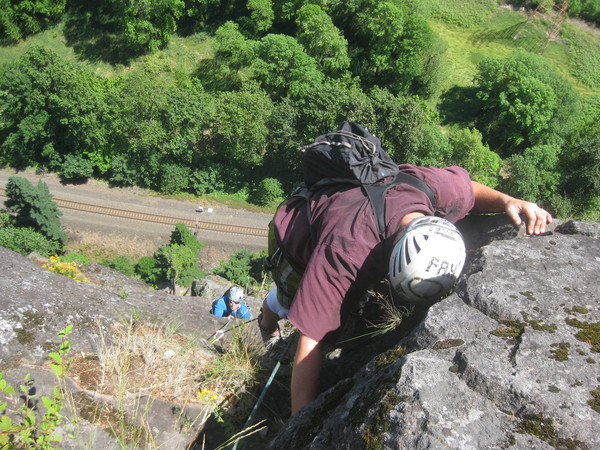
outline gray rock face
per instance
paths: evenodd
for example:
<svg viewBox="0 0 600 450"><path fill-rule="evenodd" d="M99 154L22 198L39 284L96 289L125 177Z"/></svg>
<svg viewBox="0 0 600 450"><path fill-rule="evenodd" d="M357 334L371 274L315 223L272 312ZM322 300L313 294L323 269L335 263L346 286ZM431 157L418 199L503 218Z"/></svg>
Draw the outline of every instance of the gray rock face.
<svg viewBox="0 0 600 450"><path fill-rule="evenodd" d="M471 240L486 243L486 235L503 237L475 251L455 293L430 308L424 319L410 334L384 353L377 355L351 378L343 379L290 419L271 444L270 448L352 449L359 448L414 449L437 448L479 449L484 448L600 448L598 392L600 388L600 290L600 243L597 224L573 223L560 224L550 236L528 237L504 232L481 232Z"/></svg>

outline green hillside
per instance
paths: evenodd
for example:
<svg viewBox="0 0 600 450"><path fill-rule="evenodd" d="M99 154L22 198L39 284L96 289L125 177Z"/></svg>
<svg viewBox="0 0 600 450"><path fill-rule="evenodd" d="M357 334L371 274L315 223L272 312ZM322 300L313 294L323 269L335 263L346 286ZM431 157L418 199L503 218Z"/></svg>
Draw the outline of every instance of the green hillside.
<svg viewBox="0 0 600 450"><path fill-rule="evenodd" d="M501 9L496 9L493 14L481 16L481 23L476 26L463 27L430 18L429 24L447 45L444 58L449 72L448 86L471 86L478 62L485 56L507 57L517 46L536 53L542 51L547 40L545 33L552 24L547 21L537 21L533 24L525 24L526 16L523 12ZM167 47L150 56L141 56L132 61L131 66L113 65L100 61L90 62L77 57L73 49L66 45L62 23L11 46L0 46L0 64L13 61L34 46L43 46L72 61L89 66L96 73L109 77L126 71L149 58L158 65L171 71L182 71L190 75L195 71L200 60L212 57L214 40L206 33L202 32L186 37L174 36ZM600 94L600 77L598 68L600 64L600 29L581 25L581 21L566 20L562 28L560 38L550 43L541 56L571 80L578 90L585 94Z"/></svg>
<svg viewBox="0 0 600 450"><path fill-rule="evenodd" d="M493 0L457 0L449 2L407 0L332 2L303 1L213 2L166 2L144 12L140 2L77 3L52 17L54 24L0 46L0 66L4 67L0 90L8 94L0 99L4 118L0 126L0 166L37 166L59 173L66 179L101 178L118 185L139 185L165 194L214 195L268 207L277 203L301 179L299 146L346 120L361 122L377 133L394 159L407 163L440 165L457 164L467 168L474 179L548 207L558 216L596 218L600 209L600 179L593 168L599 167L596 145L600 115L600 43L598 29L575 18L566 17L555 40L547 37L563 17L551 7L525 10ZM597 0L582 0L577 15L593 19ZM537 6L544 2L516 2L512 5Z"/></svg>

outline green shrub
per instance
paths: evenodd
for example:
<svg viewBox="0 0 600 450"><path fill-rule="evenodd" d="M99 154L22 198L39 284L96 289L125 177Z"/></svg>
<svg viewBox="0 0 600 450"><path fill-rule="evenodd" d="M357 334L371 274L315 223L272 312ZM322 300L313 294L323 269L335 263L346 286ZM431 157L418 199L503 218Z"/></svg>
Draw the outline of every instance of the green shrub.
<svg viewBox="0 0 600 450"><path fill-rule="evenodd" d="M600 222L600 196L593 196L583 200L579 206L580 220Z"/></svg>
<svg viewBox="0 0 600 450"><path fill-rule="evenodd" d="M116 156L112 158L110 165L110 169L108 173L109 182L114 185L119 186L131 186L137 184L137 178L136 171L131 168L126 157L124 156Z"/></svg>
<svg viewBox="0 0 600 450"><path fill-rule="evenodd" d="M2 211L0 211L0 228L4 228L10 226L12 223L12 217L9 213Z"/></svg>
<svg viewBox="0 0 600 450"><path fill-rule="evenodd" d="M454 154L453 153L454 164L458 165L466 169L470 174L473 180L494 188L499 184L499 173L502 161L499 155L489 149L489 146L483 143L481 133L476 129L463 128L452 132L450 139Z"/></svg>
<svg viewBox="0 0 600 450"><path fill-rule="evenodd" d="M212 193L212 192L225 190L226 183L225 178L219 172L220 167L213 167L207 164L207 166L193 171L190 177L189 183L189 187L192 193L196 195L202 195Z"/></svg>
<svg viewBox="0 0 600 450"><path fill-rule="evenodd" d="M284 197L284 193L281 182L279 180L272 178L266 178L261 180L251 192L250 201L258 205L263 206L281 202Z"/></svg>
<svg viewBox="0 0 600 450"><path fill-rule="evenodd" d="M121 255L113 258L102 261L101 264L105 266L116 270L122 273L127 276L132 277L135 275L135 268L134 264L126 257Z"/></svg>
<svg viewBox="0 0 600 450"><path fill-rule="evenodd" d="M153 257L145 256L139 259L134 268L135 272L142 280L148 284L153 286L157 286L161 283L167 281L166 276L162 270L159 266L157 261Z"/></svg>
<svg viewBox="0 0 600 450"><path fill-rule="evenodd" d="M0 228L0 246L4 247L26 256L33 252L38 253L43 256L48 257L59 252L62 246L57 242L47 238L42 234L29 227L8 227Z"/></svg>
<svg viewBox="0 0 600 450"><path fill-rule="evenodd" d="M515 197L534 202L547 204L549 200L557 191L557 187L559 180L559 176L557 164L558 160L557 155L559 148L553 145L538 145L527 149L521 154L516 154L505 160L505 170L510 173L510 177L504 180L501 190Z"/></svg>
<svg viewBox="0 0 600 450"><path fill-rule="evenodd" d="M64 255L60 258L64 262L75 262L81 265L89 264L90 263L90 259L86 256L82 254L75 252L69 252Z"/></svg>
<svg viewBox="0 0 600 450"><path fill-rule="evenodd" d="M177 223L174 230L171 234L170 240L170 244L178 244L184 246L189 247L196 256L201 250L204 244L197 240L196 236L192 233L186 225L182 223Z"/></svg>
<svg viewBox="0 0 600 450"><path fill-rule="evenodd" d="M65 158L60 170L61 178L68 180L74 180L87 179L93 176L94 168L92 161L79 155L68 154Z"/></svg>
<svg viewBox="0 0 600 450"><path fill-rule="evenodd" d="M265 274L263 268L263 262L266 255L266 250L259 253L253 253L246 249L243 249L231 255L229 261L222 261L219 266L213 270L214 274L221 276L236 284L247 288L262 283Z"/></svg>
<svg viewBox="0 0 600 450"><path fill-rule="evenodd" d="M561 195L555 192L549 199L548 207L554 218L567 219L573 216L574 210L573 201L565 196Z"/></svg>
<svg viewBox="0 0 600 450"><path fill-rule="evenodd" d="M172 194L187 191L189 186L189 179L191 175L191 170L190 168L175 164L166 164L162 167L161 172L160 191L165 194Z"/></svg>
<svg viewBox="0 0 600 450"><path fill-rule="evenodd" d="M154 257L157 262L157 266L161 269L164 278L180 286L191 286L192 281L197 278L201 278L202 274L198 268L197 253L191 248L183 245L175 244L161 246L155 253Z"/></svg>

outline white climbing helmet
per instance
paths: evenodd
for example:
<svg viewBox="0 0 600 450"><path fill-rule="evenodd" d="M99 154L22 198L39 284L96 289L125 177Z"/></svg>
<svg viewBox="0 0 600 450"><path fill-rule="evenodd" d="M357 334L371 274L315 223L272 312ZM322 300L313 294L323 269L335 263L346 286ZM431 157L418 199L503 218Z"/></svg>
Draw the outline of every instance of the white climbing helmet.
<svg viewBox="0 0 600 450"><path fill-rule="evenodd" d="M240 303L243 299L244 295L243 289L237 286L232 286L229 290L228 297L232 302L236 303Z"/></svg>
<svg viewBox="0 0 600 450"><path fill-rule="evenodd" d="M414 302L436 299L448 292L454 285L461 272L465 261L466 253L464 242L461 234L455 226L445 219L433 216L423 216L411 221L402 232L399 239L395 245L390 258L389 274L392 285L399 295L407 301Z"/></svg>

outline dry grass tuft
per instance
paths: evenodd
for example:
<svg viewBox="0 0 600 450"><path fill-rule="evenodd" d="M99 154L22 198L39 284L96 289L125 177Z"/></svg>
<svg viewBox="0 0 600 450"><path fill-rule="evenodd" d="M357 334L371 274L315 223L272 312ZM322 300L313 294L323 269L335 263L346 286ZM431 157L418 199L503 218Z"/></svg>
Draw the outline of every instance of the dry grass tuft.
<svg viewBox="0 0 600 450"><path fill-rule="evenodd" d="M101 331L101 347L97 357L79 357L73 362L72 371L76 380L84 387L101 393L118 397L131 394L149 394L156 397L188 403L199 401L198 394L201 387L198 377L216 355L197 345L193 339L165 328L153 325L131 322L127 324L116 324L111 328L110 344Z"/></svg>
<svg viewBox="0 0 600 450"><path fill-rule="evenodd" d="M152 256L156 249L161 245L168 243L168 237L164 243L163 240L156 238L152 239L139 237L134 235L110 234L95 232L65 229L69 236L68 246L68 250L86 255L93 262L100 262L112 258L116 255L120 255L128 257L131 261L136 261L143 256Z"/></svg>
<svg viewBox="0 0 600 450"><path fill-rule="evenodd" d="M376 337L392 331L399 327L405 318L409 317L413 312L413 308L407 308L403 306L397 306L394 302L392 295L384 295L380 293L370 292L371 296L374 296L374 301L380 306L382 313L379 321L375 322L368 322L369 326L375 328L375 330L369 334Z"/></svg>
<svg viewBox="0 0 600 450"><path fill-rule="evenodd" d="M242 325L231 330L232 334L231 341L225 352L218 357L209 362L205 372L201 375L201 383L205 393L211 393L224 400L219 403L219 408L227 412L232 418L246 415L252 407L254 397L250 395L245 395L258 385L262 378L262 361L264 357L264 346Z"/></svg>
<svg viewBox="0 0 600 450"><path fill-rule="evenodd" d="M109 402L95 402L87 393L71 399L88 421L98 424L114 435L126 449L132 444L141 448L158 448L148 421L148 415L154 398L160 398L180 404L198 404L202 407L200 415L192 422L202 424L213 414L218 420L222 420L224 411L232 419L246 417L253 405L253 395L245 395L259 383L261 378L261 362L264 355L264 349L249 330L242 325L232 329L231 341L224 352L220 354L201 345L193 339L180 333L172 326L162 327L133 320L116 324L108 331L100 327L101 340L98 355L77 355L71 363L69 376L83 388L117 400L115 406ZM258 431L260 427L252 427L237 434L221 448Z"/></svg>

